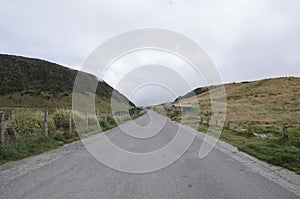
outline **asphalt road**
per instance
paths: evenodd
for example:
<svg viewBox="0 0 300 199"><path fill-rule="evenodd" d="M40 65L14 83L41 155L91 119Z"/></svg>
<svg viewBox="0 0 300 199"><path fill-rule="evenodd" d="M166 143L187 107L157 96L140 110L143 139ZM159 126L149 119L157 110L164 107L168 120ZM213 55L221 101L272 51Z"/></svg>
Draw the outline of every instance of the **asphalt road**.
<svg viewBox="0 0 300 199"><path fill-rule="evenodd" d="M69 198L103 198L107 199L120 198L130 199L153 198L181 198L188 199L211 198L246 199L260 198L258 199L296 198L300 198L291 192L255 172L241 163L222 152L217 149L213 149L211 153L204 159L198 159L198 153L203 140L196 138L189 149L176 162L165 168L153 172L142 174L132 174L118 171L110 168L101 163L92 156L81 143L72 144L72 147L59 149L60 156L52 161L48 161L54 156L51 152L41 156L43 160L35 158L23 161L15 166L10 166L6 172L2 169L2 179L0 179L0 198L44 199L51 198L58 198L62 199ZM165 124L161 123L153 126L146 131L140 132L141 128L132 128L130 134L133 135L140 135L145 138L136 138L124 134L118 127L107 134L112 142L122 148L136 153L149 152L161 148L172 140L180 125L167 120ZM149 115L147 114L134 121L141 126L145 126L150 122ZM163 126L160 133L150 138L146 138L148 134L156 130ZM162 121L164 117L154 114L153 118L158 121ZM112 159L118 163L118 156L115 157L110 153ZM130 129L130 123L127 123L125 128ZM48 163L41 164L46 158ZM26 172L20 174L21 170Z"/></svg>

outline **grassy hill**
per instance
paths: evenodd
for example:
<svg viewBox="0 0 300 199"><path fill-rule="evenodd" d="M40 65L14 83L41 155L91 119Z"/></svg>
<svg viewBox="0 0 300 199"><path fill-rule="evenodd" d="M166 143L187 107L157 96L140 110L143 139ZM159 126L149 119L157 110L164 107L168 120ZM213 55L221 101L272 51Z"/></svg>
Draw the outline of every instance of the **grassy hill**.
<svg viewBox="0 0 300 199"><path fill-rule="evenodd" d="M9 107L13 108L18 107L43 107L56 108L58 107L67 108L71 107L72 103L71 97L73 89L73 85L78 71L67 68L57 64L42 60L10 55L0 55L0 107ZM110 97L114 89L104 82L98 82L96 104L97 108L106 110L110 108ZM91 75L91 78L96 78L95 76ZM130 104L134 107L133 103Z"/></svg>
<svg viewBox="0 0 300 199"><path fill-rule="evenodd" d="M300 124L300 78L296 77L289 77L283 78L266 79L252 82L234 83L224 85L225 87L227 99L227 113L226 120L239 123L251 122L255 124L266 124L287 125ZM195 90L195 94L200 93L197 95L203 119L207 117L206 113L210 110L210 96L207 88L200 88ZM185 103L189 103L188 95L180 98Z"/></svg>
<svg viewBox="0 0 300 199"><path fill-rule="evenodd" d="M251 82L233 83L224 85L226 91L227 105L226 122L221 134L220 139L235 146L240 150L273 164L287 168L300 174L300 77L287 77L285 78L277 78L260 80ZM201 119L195 114L187 114L181 115L181 111L177 108L166 108L170 105L161 105L153 108L159 112L164 113L173 120L181 123L181 118L188 119L188 125L202 132L207 132L208 126L207 122L211 115L211 102L210 93L217 91L216 86L211 88L209 93L208 88L200 88L195 90L198 101L194 106L199 106ZM192 104L194 101L190 98L193 94L189 93L186 95L178 98L182 104ZM289 138L285 139L283 135L283 127L288 127ZM213 128L220 128L213 122L212 122ZM213 114L218 116L218 112Z"/></svg>

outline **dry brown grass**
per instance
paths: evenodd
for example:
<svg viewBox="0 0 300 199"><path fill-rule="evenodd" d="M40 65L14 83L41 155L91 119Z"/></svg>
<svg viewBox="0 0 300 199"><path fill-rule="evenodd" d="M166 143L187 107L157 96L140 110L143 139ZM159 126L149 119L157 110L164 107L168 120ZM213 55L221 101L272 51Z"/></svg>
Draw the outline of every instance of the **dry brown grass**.
<svg viewBox="0 0 300 199"><path fill-rule="evenodd" d="M240 150L273 164L287 168L300 174L300 87L300 78L275 78L246 83L234 83L224 85L227 97L227 107L226 120L231 122L230 127L226 125L222 132L220 139L235 146ZM189 104L199 105L201 117L200 121L195 115L181 115L181 112L175 109L168 109L167 116L173 120L182 123L202 132L206 133L208 128L207 119L210 119L211 115L219 116L223 113L211 113L211 94L214 92L212 96L219 95L216 88L208 92L197 95L198 102L192 98L188 98L180 101L181 104L191 103ZM289 132L289 139L284 139L282 127L287 125ZM164 109L164 105L154 108L158 110ZM210 122L209 126L215 126L214 122ZM249 134L248 126L252 128ZM269 137L263 138L258 135Z"/></svg>
<svg viewBox="0 0 300 199"><path fill-rule="evenodd" d="M266 124L289 125L296 125L300 124L300 78L292 77L287 78L282 78L268 79L246 83L238 83L226 84L225 87L227 99L227 111L226 120L235 123L247 123L251 122L255 124ZM197 96L201 112L201 117L208 118L207 112L211 112L210 94L208 91ZM189 99L185 99L183 103L189 103Z"/></svg>

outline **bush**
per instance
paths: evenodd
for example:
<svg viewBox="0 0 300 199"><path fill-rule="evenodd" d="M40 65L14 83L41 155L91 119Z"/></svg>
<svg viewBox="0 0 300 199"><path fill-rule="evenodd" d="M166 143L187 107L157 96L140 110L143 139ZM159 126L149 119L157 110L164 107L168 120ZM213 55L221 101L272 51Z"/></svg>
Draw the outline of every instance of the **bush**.
<svg viewBox="0 0 300 199"><path fill-rule="evenodd" d="M64 129L68 129L69 127L69 119L70 113L64 110L58 110L54 112L53 117L54 122L57 129L61 128Z"/></svg>
<svg viewBox="0 0 300 199"><path fill-rule="evenodd" d="M44 133L44 114L41 112L33 113L35 112L22 112L16 114L14 120L10 121L12 126L16 130L17 134L21 136L32 136ZM49 133L54 132L55 128L54 122L50 117L48 120L48 125Z"/></svg>
<svg viewBox="0 0 300 199"><path fill-rule="evenodd" d="M104 130L111 128L110 127L110 126L107 122L103 121L100 121L100 125L103 131Z"/></svg>
<svg viewBox="0 0 300 199"><path fill-rule="evenodd" d="M113 125L113 126L117 125L114 119L110 114L109 116L108 114L107 119L108 124Z"/></svg>

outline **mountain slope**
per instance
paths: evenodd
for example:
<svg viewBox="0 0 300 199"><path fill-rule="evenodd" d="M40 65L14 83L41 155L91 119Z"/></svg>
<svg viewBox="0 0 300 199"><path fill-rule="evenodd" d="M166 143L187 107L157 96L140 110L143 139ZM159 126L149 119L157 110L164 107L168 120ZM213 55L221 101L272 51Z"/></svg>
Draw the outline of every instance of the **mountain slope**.
<svg viewBox="0 0 300 199"><path fill-rule="evenodd" d="M244 123L249 122L264 124L300 124L300 77L288 77L286 78L282 78L266 79L257 81L249 82L226 84L225 87L227 99L227 115L226 120L238 123L240 122ZM210 96L206 88L198 89L199 90L204 91L197 95L201 111L201 115L204 119L209 116L205 114L210 110ZM185 103L189 103L188 95L179 98Z"/></svg>
<svg viewBox="0 0 300 199"><path fill-rule="evenodd" d="M72 103L71 97L73 89L73 85L78 72L78 71L67 68L54 63L42 60L10 55L0 55L0 107L67 107L71 107ZM98 98L96 100L98 108L109 109L110 105L110 101L109 100L114 89L104 82L98 82L97 93ZM91 78L96 78L95 76L91 75ZM129 102L132 106L133 103Z"/></svg>

